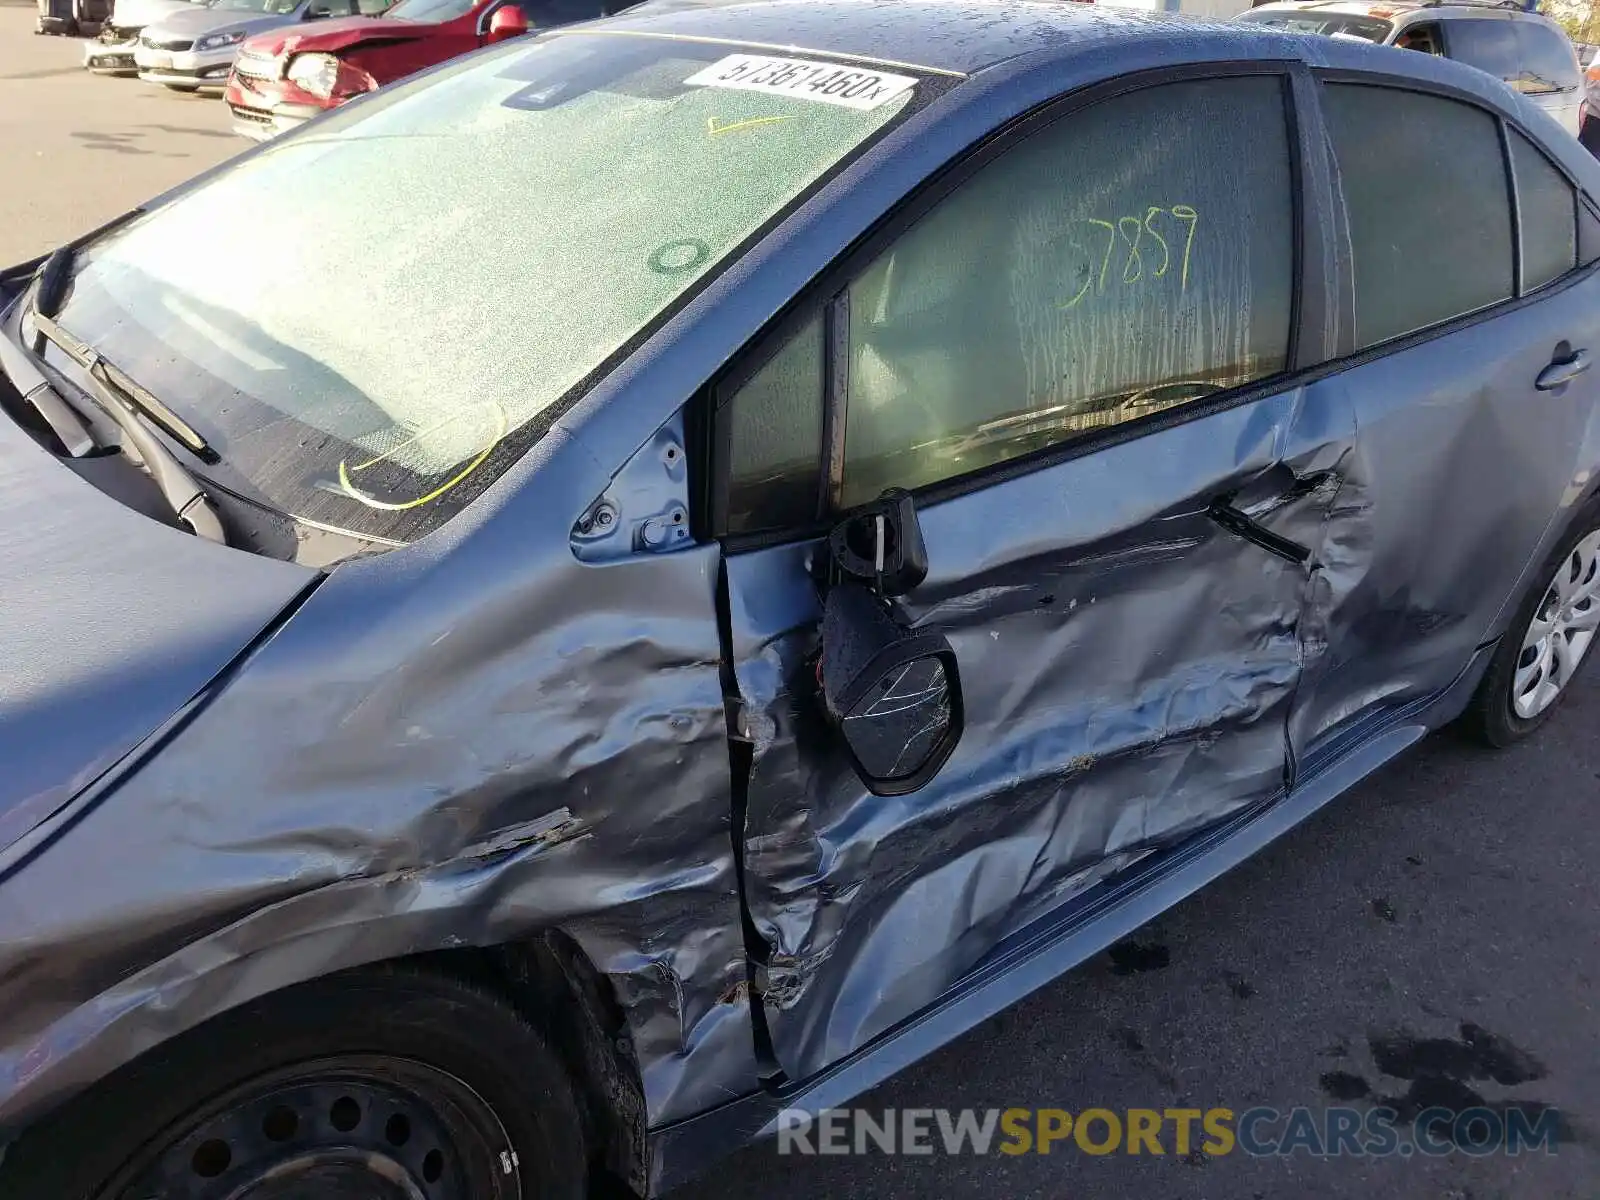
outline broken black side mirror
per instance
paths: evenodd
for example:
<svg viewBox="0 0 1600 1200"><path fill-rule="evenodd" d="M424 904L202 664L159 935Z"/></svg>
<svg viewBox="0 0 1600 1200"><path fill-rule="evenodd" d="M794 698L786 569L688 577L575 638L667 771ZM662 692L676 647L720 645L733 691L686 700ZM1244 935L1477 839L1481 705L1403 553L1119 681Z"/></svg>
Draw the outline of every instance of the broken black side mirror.
<svg viewBox="0 0 1600 1200"><path fill-rule="evenodd" d="M947 638L938 633L912 631L897 621L886 602L862 583L843 579L830 589L823 605L821 678L827 713L841 734L858 775L873 794L891 796L914 792L933 778L953 753L964 724L957 660Z"/></svg>
<svg viewBox="0 0 1600 1200"><path fill-rule="evenodd" d="M928 559L911 492L899 488L884 491L876 501L853 510L830 534L828 546L830 560L840 575L870 585L881 596L902 596L917 587L928 574Z"/></svg>

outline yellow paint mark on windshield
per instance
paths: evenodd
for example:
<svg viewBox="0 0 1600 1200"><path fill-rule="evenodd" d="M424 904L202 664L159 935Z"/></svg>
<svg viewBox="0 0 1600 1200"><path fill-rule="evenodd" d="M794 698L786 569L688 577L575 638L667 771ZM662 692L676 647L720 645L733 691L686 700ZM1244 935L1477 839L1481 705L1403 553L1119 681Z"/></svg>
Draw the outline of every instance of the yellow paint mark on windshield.
<svg viewBox="0 0 1600 1200"><path fill-rule="evenodd" d="M339 464L338 475L340 486L347 495L368 507L385 511L402 511L419 507L439 498L471 475L489 456L508 433L508 421L502 406L490 401L485 407L492 409L496 423L496 432L484 448L451 478L423 496L404 502L382 501L358 489L352 481L352 476L391 459L402 450L417 443L462 420L468 414L457 414L408 438L382 454L354 466L342 459Z"/></svg>
<svg viewBox="0 0 1600 1200"><path fill-rule="evenodd" d="M790 116L783 115L747 119L720 126L716 117L707 117L707 123L708 135L715 136L750 128L772 124L788 120Z"/></svg>

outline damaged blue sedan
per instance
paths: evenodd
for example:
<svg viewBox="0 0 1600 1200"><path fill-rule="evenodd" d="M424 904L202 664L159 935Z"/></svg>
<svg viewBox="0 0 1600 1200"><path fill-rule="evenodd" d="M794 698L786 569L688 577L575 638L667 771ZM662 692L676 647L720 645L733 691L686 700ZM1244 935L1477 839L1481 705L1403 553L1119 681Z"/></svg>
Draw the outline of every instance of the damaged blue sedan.
<svg viewBox="0 0 1600 1200"><path fill-rule="evenodd" d="M1600 164L1527 100L1462 64L1367 45L1065 5L923 0L664 3L499 45L359 99L0 279L0 1196L30 1200L267 1200L311 1196L575 1200L598 1182L658 1195L772 1126L780 1109L835 1106L1038 988L1233 866L1437 727L1460 719L1495 746L1528 736L1554 713L1600 626ZM223 259L216 230L253 235Z"/></svg>

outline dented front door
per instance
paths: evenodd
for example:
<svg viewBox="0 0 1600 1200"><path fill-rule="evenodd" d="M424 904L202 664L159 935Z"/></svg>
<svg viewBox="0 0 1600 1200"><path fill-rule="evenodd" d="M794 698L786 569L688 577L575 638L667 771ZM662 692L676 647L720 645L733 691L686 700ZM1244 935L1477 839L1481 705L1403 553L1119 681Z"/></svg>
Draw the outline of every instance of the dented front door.
<svg viewBox="0 0 1600 1200"><path fill-rule="evenodd" d="M819 610L802 547L782 547L731 557L727 563L739 683L754 751L745 834L747 899L756 928L771 947L764 1010L780 1065L792 1079L812 1075L937 998L1003 938L1142 850L1161 846L1284 789L1286 718L1300 673L1299 629L1307 569L1228 530L1206 513L1214 499L1247 487L1278 508L1261 525L1290 543L1316 545L1332 488L1295 491L1339 463L1354 436L1346 414L1311 412L1294 390L922 510L931 574L904 602L918 625L946 632L955 647L965 695L966 730L953 758L924 790L902 797L875 797L862 786L820 714L813 663Z"/></svg>
<svg viewBox="0 0 1600 1200"><path fill-rule="evenodd" d="M849 273L849 283L718 405L731 431L730 530L779 525L794 492L796 454L777 450L815 385L836 405L820 475L835 512L897 485L916 489L931 572L901 603L917 626L948 634L960 665L967 729L955 755L925 788L903 797L873 796L857 778L817 699L815 540L730 548L726 563L732 658L752 760L743 832L746 907L765 949L759 998L777 1061L790 1079L812 1076L936 1000L1010 933L1072 898L1115 867L1286 789L1286 721L1301 670L1301 625L1325 518L1356 429L1342 391L1294 386L1295 203L1291 197L1286 78L1257 73L1152 86L1074 111L977 164L934 205ZM770 512L760 481L779 478L790 486Z"/></svg>

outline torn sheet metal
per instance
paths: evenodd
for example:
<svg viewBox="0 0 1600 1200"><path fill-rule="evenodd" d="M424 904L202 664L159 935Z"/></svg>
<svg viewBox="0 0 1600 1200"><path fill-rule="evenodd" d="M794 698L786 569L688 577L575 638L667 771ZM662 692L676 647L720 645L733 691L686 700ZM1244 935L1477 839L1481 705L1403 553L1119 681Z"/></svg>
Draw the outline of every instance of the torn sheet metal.
<svg viewBox="0 0 1600 1200"><path fill-rule="evenodd" d="M1323 526L1356 430L1345 397L1294 391L1235 408L921 510L931 576L902 602L919 626L948 634L960 663L968 726L955 756L927 788L903 797L867 793L822 725L813 692L816 607L804 549L782 548L729 559L738 682L751 708L755 749L746 843L751 915L771 947L764 1007L778 1059L790 1078L809 1076L935 1000L1005 937L1093 882L1098 862L1165 844L1286 788L1286 724L1302 669L1301 626L1313 568L1275 555L1210 519L1214 497L1230 494L1276 536L1320 552Z"/></svg>
<svg viewBox="0 0 1600 1200"><path fill-rule="evenodd" d="M344 567L324 583L228 688L143 767L22 864L8 863L0 900L0 1131L9 1131L148 1047L248 998L341 968L426 950L507 942L561 929L609 980L629 1026L652 1124L700 1111L756 1078L747 1006L733 998L746 975L729 829L730 781L715 609L716 546L586 566L568 547L570 521L607 485L584 454L546 464L518 504L569 514L565 521L519 519L512 510L449 547L435 543Z"/></svg>

